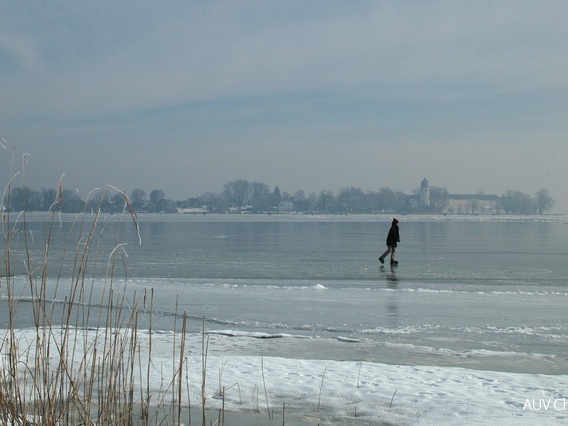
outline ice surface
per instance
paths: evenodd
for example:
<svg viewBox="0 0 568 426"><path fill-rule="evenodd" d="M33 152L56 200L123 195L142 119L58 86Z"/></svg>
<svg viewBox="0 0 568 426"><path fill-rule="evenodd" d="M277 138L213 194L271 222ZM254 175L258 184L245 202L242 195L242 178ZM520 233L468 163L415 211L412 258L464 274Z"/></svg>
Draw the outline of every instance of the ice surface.
<svg viewBox="0 0 568 426"><path fill-rule="evenodd" d="M209 409L225 408L227 418L232 412L249 413L268 417L268 411L275 417L280 417L284 406L287 414L298 419L304 418L306 424L412 424L418 425L441 424L560 424L568 420L568 375L521 374L453 367L396 365L371 362L234 355L233 348L249 344L251 339L257 340L267 337L226 332L207 335L206 397ZM171 356L175 345L178 349L180 336L170 332L152 333L138 333L138 339L141 355L142 371L146 371L150 338L152 342L150 389L157 394L163 391L163 385L171 379L176 357ZM186 339L186 386L185 393L195 410L200 406L202 377L202 334L191 334ZM36 331L22 330L17 333L18 347L33 351ZM80 340L93 344L101 335L101 330L79 330ZM225 391L224 402L220 395L224 387Z"/></svg>

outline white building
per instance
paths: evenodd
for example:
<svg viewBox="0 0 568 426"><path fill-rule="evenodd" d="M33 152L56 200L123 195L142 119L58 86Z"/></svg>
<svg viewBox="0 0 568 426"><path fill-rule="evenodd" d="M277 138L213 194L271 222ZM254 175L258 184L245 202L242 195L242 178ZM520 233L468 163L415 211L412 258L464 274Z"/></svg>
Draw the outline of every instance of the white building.
<svg viewBox="0 0 568 426"><path fill-rule="evenodd" d="M292 201L287 200L285 201L281 201L278 206L278 211L281 213L286 213L293 212L294 210L294 205Z"/></svg>
<svg viewBox="0 0 568 426"><path fill-rule="evenodd" d="M443 213L456 214L498 214L500 211L500 197L496 195L476 194L449 194L446 189L442 194L436 194L436 200L431 199L433 197L428 180L424 178L421 183L418 198L418 210L427 211L437 210Z"/></svg>

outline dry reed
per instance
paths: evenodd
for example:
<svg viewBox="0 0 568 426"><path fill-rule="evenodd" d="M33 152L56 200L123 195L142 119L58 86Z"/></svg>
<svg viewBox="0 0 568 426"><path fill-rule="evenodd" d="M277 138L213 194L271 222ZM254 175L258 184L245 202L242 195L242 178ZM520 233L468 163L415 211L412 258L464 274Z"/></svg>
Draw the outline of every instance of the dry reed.
<svg viewBox="0 0 568 426"><path fill-rule="evenodd" d="M130 300L125 285L118 285L115 279L117 266L124 266L124 244L117 242L109 253L104 253L101 241L108 236L104 233L107 223L103 217L101 204L96 211L77 214L63 248L56 250L60 258L53 257L52 236L61 227L62 181L58 184L57 199L48 212L39 260L34 256L37 238L29 227L26 211L12 212L10 208L11 186L19 171L10 177L0 200L1 205L3 246L0 286L6 321L0 334L0 425L53 425L70 424L83 425L182 424L182 407L189 407L189 398L184 398L184 378L187 374L186 356L187 312L177 313L172 351L174 367L157 392L150 387L150 371L152 363L152 330L153 293L136 295ZM124 206L121 216L129 218L130 225L121 222L120 226L134 226L141 243L138 219L127 194L109 184L102 192L103 201L110 190L123 196ZM139 312L150 312L149 344L143 348L139 338ZM22 333L20 323L26 312L22 308L30 305L32 332ZM101 300L94 300L94 285L100 285L101 274L104 284Z"/></svg>

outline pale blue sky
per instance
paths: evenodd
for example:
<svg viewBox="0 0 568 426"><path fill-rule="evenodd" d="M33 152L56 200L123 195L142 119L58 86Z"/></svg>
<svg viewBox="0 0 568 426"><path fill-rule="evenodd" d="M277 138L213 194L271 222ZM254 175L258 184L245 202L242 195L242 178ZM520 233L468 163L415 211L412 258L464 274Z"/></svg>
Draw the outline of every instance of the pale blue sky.
<svg viewBox="0 0 568 426"><path fill-rule="evenodd" d="M307 1L303 0L239 1L18 1L0 0L0 135L21 154L30 153L25 175L31 188L55 186L64 172L66 184L85 195L93 188L111 184L124 189L163 189L169 198L182 199L208 192L221 192L225 182L241 178L265 183L289 192L331 190L354 185L370 192L386 186L411 194L423 178L454 193L479 192L500 195L511 188L532 194L544 186L557 202L557 212L568 212L568 119L568 1ZM3 165L12 153L0 149Z"/></svg>

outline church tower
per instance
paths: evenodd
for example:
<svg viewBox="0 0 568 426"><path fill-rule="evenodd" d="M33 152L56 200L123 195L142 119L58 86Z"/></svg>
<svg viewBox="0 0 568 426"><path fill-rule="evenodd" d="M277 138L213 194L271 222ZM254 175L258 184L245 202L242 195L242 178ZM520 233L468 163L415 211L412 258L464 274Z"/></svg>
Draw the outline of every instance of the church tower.
<svg viewBox="0 0 568 426"><path fill-rule="evenodd" d="M429 207L430 205L430 186L428 181L425 177L421 182L420 193L420 199L419 203L421 207Z"/></svg>

